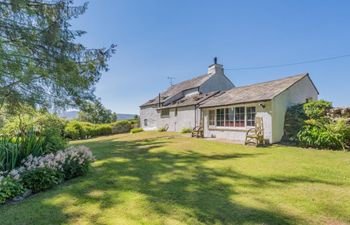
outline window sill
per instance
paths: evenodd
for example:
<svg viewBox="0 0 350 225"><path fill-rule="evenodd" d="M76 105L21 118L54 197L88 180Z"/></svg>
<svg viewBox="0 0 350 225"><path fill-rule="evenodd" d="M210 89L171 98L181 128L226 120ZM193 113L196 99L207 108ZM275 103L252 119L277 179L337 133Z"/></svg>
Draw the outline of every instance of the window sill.
<svg viewBox="0 0 350 225"><path fill-rule="evenodd" d="M221 127L213 126L209 126L209 128L207 129L212 130L228 131L245 131L245 132L252 128L255 128L253 127Z"/></svg>

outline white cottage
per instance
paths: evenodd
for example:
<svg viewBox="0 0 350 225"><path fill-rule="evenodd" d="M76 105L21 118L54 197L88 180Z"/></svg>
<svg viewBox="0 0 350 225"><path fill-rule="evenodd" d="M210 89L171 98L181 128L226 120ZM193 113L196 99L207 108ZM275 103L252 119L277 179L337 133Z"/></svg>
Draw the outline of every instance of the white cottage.
<svg viewBox="0 0 350 225"><path fill-rule="evenodd" d="M164 127L168 127L168 131L180 131L184 128L192 128L196 126L203 126L204 130L204 136L208 137L232 140L239 142L244 142L246 131L255 126L255 116L263 117L264 127L264 136L267 141L271 143L275 143L280 141L284 132L284 121L286 110L290 106L308 101L317 100L319 93L308 73L288 77L276 80L240 87L235 87L233 83L225 76L223 66L215 62L213 65L209 66L208 73L204 75L188 80L172 86L170 88L153 99L140 106L140 118L142 127L146 130L157 129Z"/></svg>

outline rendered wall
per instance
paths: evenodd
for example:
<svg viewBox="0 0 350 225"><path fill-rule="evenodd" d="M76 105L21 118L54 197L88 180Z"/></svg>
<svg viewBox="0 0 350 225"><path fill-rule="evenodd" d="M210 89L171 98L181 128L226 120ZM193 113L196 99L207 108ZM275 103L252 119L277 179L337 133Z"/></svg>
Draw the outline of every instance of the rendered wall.
<svg viewBox="0 0 350 225"><path fill-rule="evenodd" d="M272 100L272 105L273 117L272 124L273 130L272 139L273 143L280 142L283 136L284 132L284 127L285 115L288 108L289 107L296 104L305 103L307 98L312 98L312 100L318 100L318 94L309 77L305 77L296 83L288 89L277 96Z"/></svg>

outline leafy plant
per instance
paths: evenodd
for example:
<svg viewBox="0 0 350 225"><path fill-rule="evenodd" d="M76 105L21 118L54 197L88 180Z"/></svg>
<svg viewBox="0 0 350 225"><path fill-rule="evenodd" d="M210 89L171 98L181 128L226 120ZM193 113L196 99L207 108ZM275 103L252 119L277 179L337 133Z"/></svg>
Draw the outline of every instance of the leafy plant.
<svg viewBox="0 0 350 225"><path fill-rule="evenodd" d="M63 173L53 169L45 167L41 167L43 168L37 168L33 170L29 170L24 173L21 178L24 187L30 189L35 193L48 189L49 189L57 185L62 182L64 177Z"/></svg>
<svg viewBox="0 0 350 225"><path fill-rule="evenodd" d="M0 175L0 204L5 203L6 200L13 198L23 193L24 192L24 188L22 184L16 180L9 176L5 177L1 177Z"/></svg>
<svg viewBox="0 0 350 225"><path fill-rule="evenodd" d="M130 133L134 134L135 133L143 132L144 131L143 128L135 128L131 129Z"/></svg>
<svg viewBox="0 0 350 225"><path fill-rule="evenodd" d="M19 161L21 160L19 154L20 154L20 150L18 145L14 140L13 142L13 138L6 137L2 136L4 137L0 137L0 171L8 171L16 167Z"/></svg>
<svg viewBox="0 0 350 225"><path fill-rule="evenodd" d="M112 132L113 134L126 133L130 132L130 131L132 128L132 124L131 122L126 120L121 120L123 121L117 121L119 122L112 123Z"/></svg>
<svg viewBox="0 0 350 225"><path fill-rule="evenodd" d="M313 119L318 119L322 118L326 116L328 110L332 108L332 103L324 100L319 100L317 101L312 101L303 105L304 111L307 117Z"/></svg>
<svg viewBox="0 0 350 225"><path fill-rule="evenodd" d="M183 128L181 131L181 133L191 133L192 131L192 129L190 128Z"/></svg>

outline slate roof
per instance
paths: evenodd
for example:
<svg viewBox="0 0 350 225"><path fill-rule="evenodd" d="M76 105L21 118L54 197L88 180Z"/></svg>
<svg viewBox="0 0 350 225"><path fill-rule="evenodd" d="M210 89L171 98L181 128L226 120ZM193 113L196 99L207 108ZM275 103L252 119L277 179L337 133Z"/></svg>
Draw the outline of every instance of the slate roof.
<svg viewBox="0 0 350 225"><path fill-rule="evenodd" d="M281 79L240 87L235 87L229 90L220 93L210 98L201 104L200 108L209 107L221 106L245 103L263 101L271 100L278 95L293 85L297 82L305 77L309 77L309 73L305 73L297 75L288 77Z"/></svg>
<svg viewBox="0 0 350 225"><path fill-rule="evenodd" d="M183 91L190 89L199 87L211 77L211 75L209 74L205 74L200 76L192 78L192 79L181 82L170 87L164 92L161 93L161 103L165 102L166 100L175 95ZM156 96L156 97L148 101L142 105L140 106L146 106L151 105L158 104L159 98L159 96Z"/></svg>
<svg viewBox="0 0 350 225"><path fill-rule="evenodd" d="M216 91L212 92L199 94L195 94L187 96L186 96L163 107L160 107L163 109L168 108L183 107L188 106L197 105L215 95L216 94L217 94L221 91Z"/></svg>

